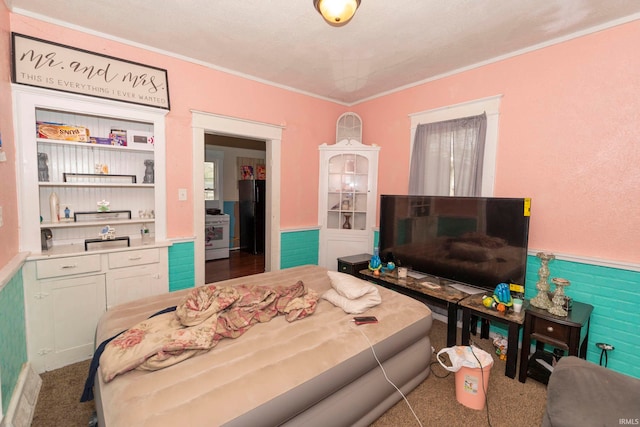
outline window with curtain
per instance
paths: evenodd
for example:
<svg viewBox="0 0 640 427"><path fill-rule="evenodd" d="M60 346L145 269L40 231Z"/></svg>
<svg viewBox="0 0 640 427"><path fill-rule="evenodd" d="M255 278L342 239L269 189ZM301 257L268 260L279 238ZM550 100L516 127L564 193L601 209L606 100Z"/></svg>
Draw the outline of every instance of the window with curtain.
<svg viewBox="0 0 640 427"><path fill-rule="evenodd" d="M409 183L409 195L478 196L481 194L484 152L487 129L487 117L485 112L480 115L418 125L416 129L411 159Z"/></svg>

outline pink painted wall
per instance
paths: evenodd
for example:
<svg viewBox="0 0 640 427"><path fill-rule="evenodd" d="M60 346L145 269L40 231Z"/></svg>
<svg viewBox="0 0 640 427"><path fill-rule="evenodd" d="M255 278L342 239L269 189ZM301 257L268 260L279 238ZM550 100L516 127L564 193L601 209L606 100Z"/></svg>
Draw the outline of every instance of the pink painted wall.
<svg viewBox="0 0 640 427"><path fill-rule="evenodd" d="M354 109L364 120L364 140L381 144L379 193L406 194L408 183L410 124L409 114L499 94L503 94L500 110L495 196L532 197L532 214L529 246L533 249L635 263L640 262L640 217L637 206L640 189L640 55L635 54L640 36L640 21L630 23L425 84L358 105Z"/></svg>
<svg viewBox="0 0 640 427"><path fill-rule="evenodd" d="M192 188L192 152L191 109L279 125L285 124L282 143L282 165L281 176L283 185L280 203L282 228L317 225L318 185L318 147L321 143L335 141L335 123L340 114L345 110L344 106L245 79L171 57L39 21L19 15L11 14L11 30L20 33L71 46L167 69L169 80L171 110L166 118L167 160L168 237L188 237L193 235L193 205L189 202L178 202L177 197L179 188Z"/></svg>
<svg viewBox="0 0 640 427"><path fill-rule="evenodd" d="M634 204L640 194L640 128L637 117L640 106L640 57L632 54L640 37L640 22L631 23L372 100L350 108L247 80L173 58L17 15L9 14L11 31L168 69L171 107L166 123L168 168L167 173L168 237L193 236L193 205L177 200L177 188L191 188L191 109L277 124L286 123L282 144L281 228L317 226L318 144L335 140L335 120L344 111L356 111L364 120L364 143L381 145L379 193L406 193L408 178L410 126L409 114L502 93L495 196L524 196L533 198L530 248L636 263L640 261L640 219ZM5 227L0 228L0 267L17 252L17 211L5 208ZM15 205L15 170L3 163L0 167L0 205ZM8 52L3 51L0 61L0 107L5 112L8 75ZM10 119L3 113L0 119L6 151L13 156ZM5 5L0 10L0 35L8 47Z"/></svg>
<svg viewBox="0 0 640 427"><path fill-rule="evenodd" d="M0 132L2 140L2 150L6 156L7 162L0 162L0 205L3 209L3 225L0 229L0 269L8 263L18 252L18 223L15 162L15 152L13 126L12 103L10 83L10 58L9 54L10 38L9 13L4 2L0 1L0 46L2 46L0 57Z"/></svg>

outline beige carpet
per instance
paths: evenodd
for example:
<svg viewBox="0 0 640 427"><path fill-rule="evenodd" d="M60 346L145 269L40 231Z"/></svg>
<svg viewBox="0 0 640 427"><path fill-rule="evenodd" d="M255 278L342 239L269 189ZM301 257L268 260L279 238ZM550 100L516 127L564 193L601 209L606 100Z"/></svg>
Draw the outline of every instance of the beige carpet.
<svg viewBox="0 0 640 427"><path fill-rule="evenodd" d="M454 373L450 374L436 362L429 377L406 397L423 426L504 426L513 427L540 426L546 399L546 387L530 378L525 384L504 376L505 363L494 356L494 365L490 372L488 391L488 404L483 411L470 409L457 402L455 394ZM88 425L95 407L93 402L83 403L79 402L89 365L89 360L42 374L43 383L34 417L33 426L71 427ZM406 403L402 400L388 411L374 423L372 427L419 426ZM446 324L434 320L431 336L433 346L438 350L445 346ZM494 349L490 340L475 339L478 346L493 354Z"/></svg>
<svg viewBox="0 0 640 427"><path fill-rule="evenodd" d="M500 360L496 354L491 339L479 339L479 335L471 338L479 347L493 355L494 363L489 375L489 383L487 393L487 404L483 410L473 410L457 402L455 387L455 375L442 368L433 354L432 373L418 387L408 394L407 399L423 426L468 426L519 427L540 426L546 402L546 386L531 379L523 383L505 376L505 362ZM403 400L390 409L374 423L373 427L419 426L408 405ZM446 324L435 320L430 336L436 352L446 346ZM458 337L462 334L458 328Z"/></svg>

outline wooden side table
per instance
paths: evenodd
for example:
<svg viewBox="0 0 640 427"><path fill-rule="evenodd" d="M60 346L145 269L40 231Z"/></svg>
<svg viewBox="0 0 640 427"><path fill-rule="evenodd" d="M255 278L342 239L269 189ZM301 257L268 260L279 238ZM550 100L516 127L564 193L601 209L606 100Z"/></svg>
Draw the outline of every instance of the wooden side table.
<svg viewBox="0 0 640 427"><path fill-rule="evenodd" d="M528 302L525 303L526 315L520 360L519 381L524 383L529 374L531 339L536 340L536 351L534 355L543 353L545 343L565 351L570 355L586 358L590 318L593 309L591 305L573 301L572 309L567 317L562 317L554 315L545 310L530 306ZM580 343L581 331L586 326L585 338ZM546 383L542 377L541 381Z"/></svg>
<svg viewBox="0 0 640 427"><path fill-rule="evenodd" d="M482 303L483 294L475 294L459 301L458 305L462 310L462 335L461 344L465 346L469 345L470 339L470 335L471 319L476 317L500 322L508 325L508 334L507 339L508 343L507 350L507 357L505 371L505 375L511 378L515 378L517 365L519 333L520 327L524 322L524 312L516 313L512 312L502 313L496 310L485 307Z"/></svg>
<svg viewBox="0 0 640 427"><path fill-rule="evenodd" d="M363 269L367 268L372 256L371 254L365 253L361 254L337 258L338 267L338 271L344 273L352 275L359 278L364 278L358 273Z"/></svg>

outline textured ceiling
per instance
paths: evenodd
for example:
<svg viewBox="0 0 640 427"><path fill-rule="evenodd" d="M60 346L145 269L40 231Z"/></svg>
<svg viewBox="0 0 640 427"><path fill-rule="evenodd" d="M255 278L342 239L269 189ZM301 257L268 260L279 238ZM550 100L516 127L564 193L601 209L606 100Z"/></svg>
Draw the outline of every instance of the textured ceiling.
<svg viewBox="0 0 640 427"><path fill-rule="evenodd" d="M349 105L393 90L549 44L640 18L640 1L636 0L449 0L364 0L352 21L344 27L337 28L327 25L313 8L312 0L59 0L4 0L12 12L29 16L157 50L236 74Z"/></svg>

